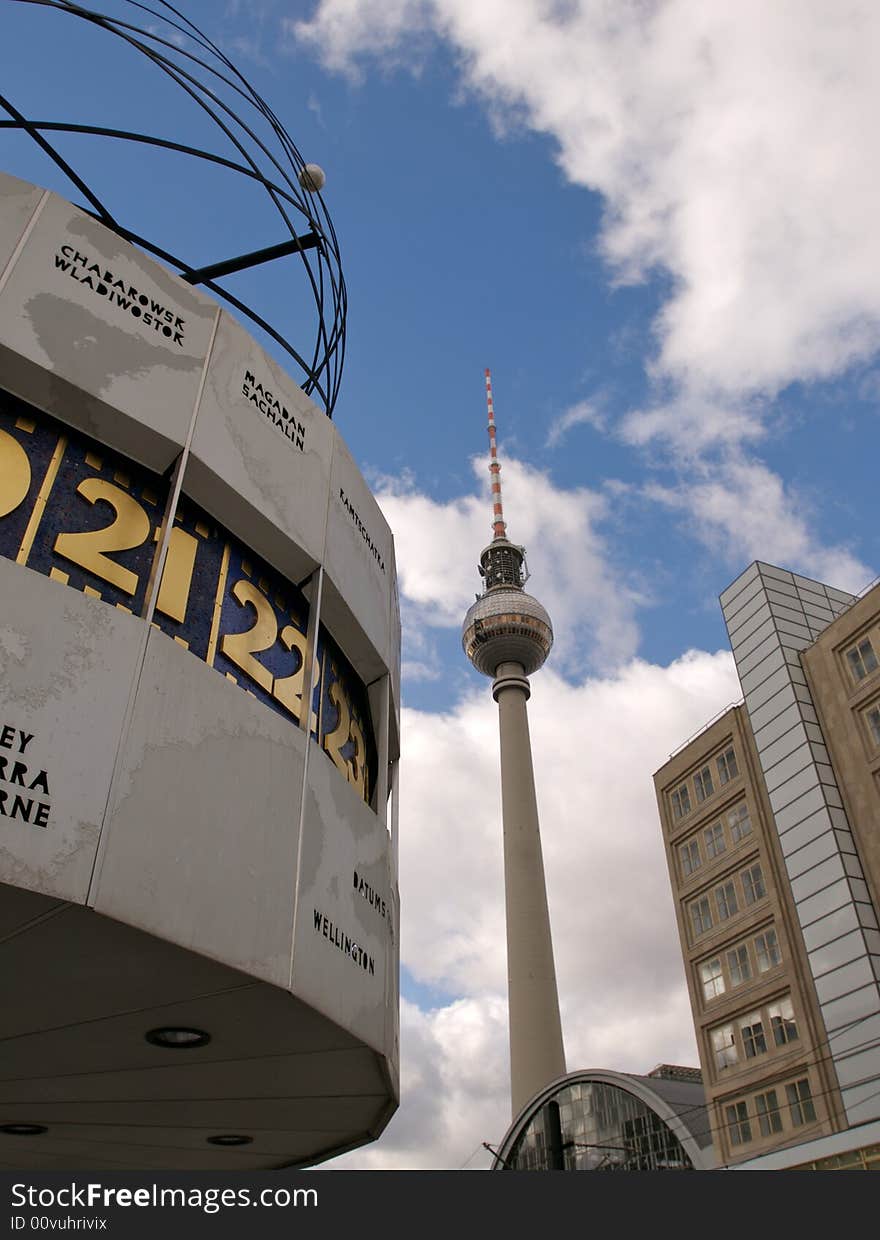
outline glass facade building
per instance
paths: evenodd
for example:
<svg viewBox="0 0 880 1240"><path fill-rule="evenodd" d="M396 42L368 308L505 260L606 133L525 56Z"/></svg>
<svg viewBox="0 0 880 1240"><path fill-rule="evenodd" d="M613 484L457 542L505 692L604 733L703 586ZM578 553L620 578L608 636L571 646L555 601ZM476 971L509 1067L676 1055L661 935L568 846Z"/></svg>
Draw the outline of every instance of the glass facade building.
<svg viewBox="0 0 880 1240"><path fill-rule="evenodd" d="M706 1169L712 1165L711 1142L702 1087L697 1071L663 1066L647 1077L599 1070L575 1072L553 1083L527 1105L513 1123L499 1149L495 1170L683 1170Z"/></svg>

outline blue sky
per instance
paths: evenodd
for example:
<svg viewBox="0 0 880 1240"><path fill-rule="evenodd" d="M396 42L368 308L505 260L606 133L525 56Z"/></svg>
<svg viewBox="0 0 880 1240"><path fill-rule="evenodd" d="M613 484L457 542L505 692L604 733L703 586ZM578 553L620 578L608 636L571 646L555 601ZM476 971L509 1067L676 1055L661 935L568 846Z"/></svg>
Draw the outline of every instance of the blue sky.
<svg viewBox="0 0 880 1240"><path fill-rule="evenodd" d="M379 1144L342 1160L348 1166L479 1167L481 1140L498 1141L506 1125L506 1031L496 723L488 686L462 659L459 622L478 585L475 562L490 534L483 367L492 368L509 533L528 547L533 590L549 608L558 634L555 654L534 685L531 717L569 1066L647 1071L658 1061L696 1062L650 775L674 747L738 695L716 596L755 557L858 591L880 570L876 497L880 324L875 136L880 15L870 2L636 0L180 0L180 7L223 47L278 112L306 159L321 163L349 290L348 351L336 421L384 506L397 540L405 634L402 842L403 1106ZM113 60L106 37L61 14L9 0L0 3L2 91L32 117L93 119L217 142L132 62ZM271 244L271 223L217 185L214 207L183 164L150 165L84 139L68 139L72 160L93 170L122 214L161 228L195 259L212 261L232 235ZM78 199L49 163L21 141L0 133L0 167ZM296 325L296 291L275 275L261 287L268 317Z"/></svg>

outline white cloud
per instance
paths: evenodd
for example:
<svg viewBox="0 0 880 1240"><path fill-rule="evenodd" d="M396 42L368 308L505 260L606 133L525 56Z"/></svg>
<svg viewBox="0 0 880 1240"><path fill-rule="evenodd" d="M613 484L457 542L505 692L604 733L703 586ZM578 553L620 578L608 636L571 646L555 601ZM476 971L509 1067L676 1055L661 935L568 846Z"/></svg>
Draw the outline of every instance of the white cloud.
<svg viewBox="0 0 880 1240"><path fill-rule="evenodd" d="M505 509L512 541L524 544L535 574L527 585L547 608L553 621L556 645L552 658L570 671L581 671L591 659L607 665L632 656L639 640L634 613L639 599L609 563L607 548L597 529L607 515L605 498L584 488L566 490L554 486L546 474L505 456L502 472ZM492 537L486 461L475 458L472 469L485 489L443 502L416 492L410 479L400 485L384 478L376 497L395 534L406 642L426 627L459 627L481 584L477 571L479 553Z"/></svg>
<svg viewBox="0 0 880 1240"><path fill-rule="evenodd" d="M578 425L588 425L600 432L606 431L606 418L595 406L592 402L582 401L566 410L552 421L546 440L546 446L552 448L557 447L572 428Z"/></svg>
<svg viewBox="0 0 880 1240"><path fill-rule="evenodd" d="M645 489L648 497L668 507L686 511L693 536L721 554L726 562L744 564L758 558L797 571L842 589L858 593L874 575L846 546L823 546L813 535L806 506L793 487L786 487L780 478L762 463L734 456L717 467L706 466L675 488L652 486Z"/></svg>
<svg viewBox="0 0 880 1240"><path fill-rule="evenodd" d="M634 660L613 677L570 685L548 668L534 677L530 716L548 891L569 1068L607 1067L644 1073L659 1061L697 1063L691 1021L651 775L675 747L740 694L730 655L691 652L665 668ZM404 964L414 978L462 997L450 1006L426 1013L404 1003L402 1017L402 1108L378 1144L346 1158L346 1166L457 1168L470 1158L483 1140L497 1142L509 1123L506 981L497 712L486 683L443 716L405 709L403 719L400 887L407 916L401 940Z"/></svg>
<svg viewBox="0 0 880 1240"><path fill-rule="evenodd" d="M625 418L620 433L632 446L657 443L675 457L698 458L721 448L714 465L720 486L735 490L738 469L725 476L730 450L758 440L773 412L770 398L790 382L829 378L874 355L880 345L880 231L880 187L874 119L880 110L880 8L870 0L774 0L651 0L393 0L321 0L311 21L288 21L288 31L334 68L351 68L365 55L396 58L428 35L446 40L458 55L462 79L497 116L507 114L556 140L558 162L571 182L597 191L606 201L600 245L618 282L640 281L661 270L669 279L669 292L655 322L656 355L645 364L657 384L657 399ZM813 544L816 559L835 562L836 551L804 531L811 518L802 504L786 507L787 489L776 478L778 543ZM740 541L741 514L713 501L713 526L724 527L732 546ZM567 430L564 413L550 436Z"/></svg>
<svg viewBox="0 0 880 1240"><path fill-rule="evenodd" d="M603 249L623 279L640 279L655 265L672 272L677 282L660 319L660 368L698 387L732 392L772 390L794 378L833 374L876 349L880 338L880 287L874 277L880 258L880 237L873 225L880 207L873 118L880 107L880 10L868 0L836 5L817 0L741 0L736 6L703 0L555 3L533 0L323 0L311 22L289 22L298 39L316 47L330 67L350 66L362 53L383 53L419 31L432 30L458 49L467 83L493 104L523 107L530 126L557 139L560 163L571 181L595 189L608 199Z"/></svg>

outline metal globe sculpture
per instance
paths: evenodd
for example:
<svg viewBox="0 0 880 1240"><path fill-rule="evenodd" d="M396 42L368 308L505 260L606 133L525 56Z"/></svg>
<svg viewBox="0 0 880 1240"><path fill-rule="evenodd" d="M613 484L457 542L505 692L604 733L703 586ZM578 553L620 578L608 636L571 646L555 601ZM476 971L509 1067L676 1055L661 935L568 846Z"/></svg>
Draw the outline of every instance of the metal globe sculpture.
<svg viewBox="0 0 880 1240"><path fill-rule="evenodd" d="M15 63L34 55L32 81L42 108L48 85L37 57L45 39L68 38L74 80L65 96L65 116L32 115L26 102L10 98L8 79L0 87L0 130L27 135L50 162L47 175L58 183L51 186L126 240L155 255L188 282L208 290L257 327L294 362L302 389L331 417L337 399L345 351L346 292L336 234L320 192L326 177L319 165L307 163L275 113L224 52L183 13L165 0L118 0L119 16L101 12L64 0L14 0L33 9L34 38L18 41ZM123 127L127 100L148 99L170 86L176 99L172 131L164 134ZM105 85L102 71L92 74L87 92L81 90L83 35L89 39L88 61L96 67L124 60L132 80L107 79L108 98L97 105L102 119L115 124L97 124L82 113L96 106L91 94ZM250 279L253 269L269 263L286 263L283 291L272 296L266 282ZM219 225L229 254L200 253ZM139 151L139 158L120 176L121 145ZM211 214L211 229L198 218L183 228L187 209ZM252 238L262 231L270 243L254 251ZM181 236L188 230L190 253L177 253ZM205 145L182 140L184 135L205 133ZM160 172L147 152L168 161ZM222 187L214 178L221 171L226 177ZM26 169L20 174L29 180L39 180ZM149 108L150 116L163 115L161 108ZM97 159L93 139L102 140ZM40 22L57 22L49 32ZM19 172L4 159L5 171ZM188 157L185 170L178 157Z"/></svg>

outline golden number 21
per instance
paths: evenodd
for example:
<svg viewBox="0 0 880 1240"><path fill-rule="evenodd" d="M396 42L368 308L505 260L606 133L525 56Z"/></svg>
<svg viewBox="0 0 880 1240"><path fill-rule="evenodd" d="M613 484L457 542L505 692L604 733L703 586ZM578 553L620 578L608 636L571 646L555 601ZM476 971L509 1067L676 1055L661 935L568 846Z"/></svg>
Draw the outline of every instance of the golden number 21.
<svg viewBox="0 0 880 1240"><path fill-rule="evenodd" d="M103 479L90 477L80 482L76 491L91 504L103 499L113 509L114 519L108 526L92 531L58 533L53 550L59 555L77 564L96 577L111 584L131 596L138 592L138 575L109 557L109 552L128 550L142 546L150 536L151 524L147 513L135 499L124 490ZM197 547L196 537L175 526L171 534L157 605L159 611L180 622L184 620L191 585Z"/></svg>
<svg viewBox="0 0 880 1240"><path fill-rule="evenodd" d="M89 476L78 485L77 492L92 505L103 499L113 510L114 518L110 525L96 531L64 532L57 534L53 550L59 555L75 563L99 579L105 581L131 596L137 594L138 575L109 557L111 552L129 550L143 545L150 535L151 525L148 515L137 501L125 491L104 479ZM171 618L183 623L193 574L198 543L195 537L176 526L172 531L156 608ZM32 472L28 455L17 439L4 430L0 430L0 518L12 513L26 497L31 484Z"/></svg>

